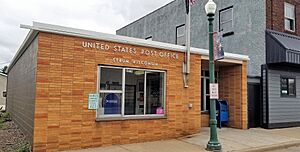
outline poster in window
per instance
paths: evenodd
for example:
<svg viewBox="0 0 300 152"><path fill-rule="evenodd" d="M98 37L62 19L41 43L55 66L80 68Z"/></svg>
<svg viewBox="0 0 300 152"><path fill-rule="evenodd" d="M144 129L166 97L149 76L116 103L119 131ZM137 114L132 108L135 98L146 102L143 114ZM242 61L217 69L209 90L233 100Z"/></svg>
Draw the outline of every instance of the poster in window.
<svg viewBox="0 0 300 152"><path fill-rule="evenodd" d="M103 102L104 108L104 113L105 115L110 114L120 114L121 108L120 109L121 102L120 98L117 94L113 93L110 93L106 95L102 102Z"/></svg>

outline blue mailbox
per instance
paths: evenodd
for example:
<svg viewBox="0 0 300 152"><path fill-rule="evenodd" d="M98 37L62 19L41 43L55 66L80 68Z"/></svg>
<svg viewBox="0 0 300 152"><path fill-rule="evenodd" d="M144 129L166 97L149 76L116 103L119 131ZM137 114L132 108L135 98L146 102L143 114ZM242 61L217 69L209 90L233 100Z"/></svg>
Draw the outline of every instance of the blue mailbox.
<svg viewBox="0 0 300 152"><path fill-rule="evenodd" d="M216 108L218 112L217 117L218 125L220 129L222 125L223 124L221 123L226 124L226 126L228 126L229 120L229 109L228 102L224 100L218 100L216 103Z"/></svg>

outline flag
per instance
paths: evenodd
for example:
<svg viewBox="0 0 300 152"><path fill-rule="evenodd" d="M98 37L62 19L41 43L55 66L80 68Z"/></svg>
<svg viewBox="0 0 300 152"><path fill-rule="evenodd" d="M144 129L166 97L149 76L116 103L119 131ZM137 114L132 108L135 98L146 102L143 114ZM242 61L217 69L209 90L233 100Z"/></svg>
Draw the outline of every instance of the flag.
<svg viewBox="0 0 300 152"><path fill-rule="evenodd" d="M195 4L196 2L196 0L189 0L191 6Z"/></svg>
<svg viewBox="0 0 300 152"><path fill-rule="evenodd" d="M186 13L189 14L189 9L190 9L189 5L191 5L191 6L195 4L196 2L196 0L185 0L186 6Z"/></svg>

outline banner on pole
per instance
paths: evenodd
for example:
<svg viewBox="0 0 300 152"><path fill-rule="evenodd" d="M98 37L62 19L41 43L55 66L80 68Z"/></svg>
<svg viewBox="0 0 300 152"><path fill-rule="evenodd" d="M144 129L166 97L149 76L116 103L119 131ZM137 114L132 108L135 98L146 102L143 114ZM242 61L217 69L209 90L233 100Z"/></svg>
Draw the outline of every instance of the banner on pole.
<svg viewBox="0 0 300 152"><path fill-rule="evenodd" d="M214 59L215 61L219 60L224 59L224 55L223 42L223 36L222 32L214 32L213 36L214 40Z"/></svg>

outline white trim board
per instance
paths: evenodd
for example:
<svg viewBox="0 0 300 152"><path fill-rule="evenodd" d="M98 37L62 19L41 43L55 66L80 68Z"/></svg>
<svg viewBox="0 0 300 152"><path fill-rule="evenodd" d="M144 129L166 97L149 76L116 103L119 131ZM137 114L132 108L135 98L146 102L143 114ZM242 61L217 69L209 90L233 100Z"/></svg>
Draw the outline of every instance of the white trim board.
<svg viewBox="0 0 300 152"><path fill-rule="evenodd" d="M31 42L31 40L35 37L38 32L45 32L65 35L79 37L92 39L109 41L134 45L164 49L168 50L181 52L185 52L185 48L186 47L177 45L165 43L154 41L150 41L142 39L116 35L98 32L86 30L67 27L49 24L37 22L33 22L33 26L27 25L22 25L20 26L21 28L30 29L30 31L16 54L10 64L8 70L9 71L14 64L23 53ZM233 59L237 60L246 61L250 60L248 56L244 55L229 53L225 53L225 59ZM207 49L191 48L191 53L196 54L204 55L208 56L208 54L209 54Z"/></svg>

